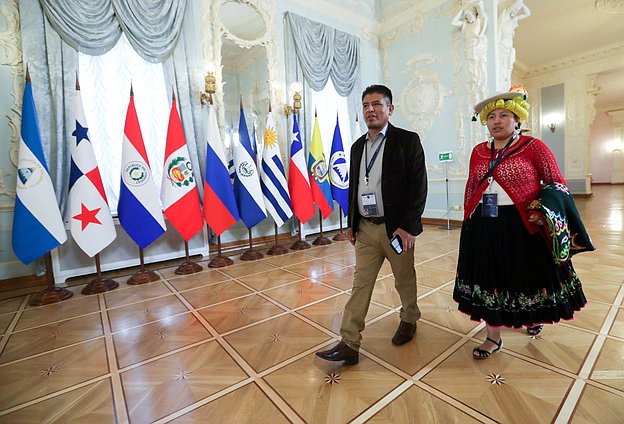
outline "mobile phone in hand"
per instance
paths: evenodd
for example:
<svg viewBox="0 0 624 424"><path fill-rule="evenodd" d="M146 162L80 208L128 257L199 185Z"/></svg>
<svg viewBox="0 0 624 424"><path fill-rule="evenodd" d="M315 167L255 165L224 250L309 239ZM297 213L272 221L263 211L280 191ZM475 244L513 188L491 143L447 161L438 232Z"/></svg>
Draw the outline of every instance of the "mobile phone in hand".
<svg viewBox="0 0 624 424"><path fill-rule="evenodd" d="M390 244L393 250L398 254L399 254L403 253L402 240L400 236L396 235L391 239Z"/></svg>

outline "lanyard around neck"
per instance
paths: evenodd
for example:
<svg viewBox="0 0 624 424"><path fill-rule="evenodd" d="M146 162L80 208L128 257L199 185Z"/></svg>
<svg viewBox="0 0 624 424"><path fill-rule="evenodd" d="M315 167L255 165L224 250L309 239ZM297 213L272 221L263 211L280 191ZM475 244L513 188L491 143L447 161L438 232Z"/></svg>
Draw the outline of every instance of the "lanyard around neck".
<svg viewBox="0 0 624 424"><path fill-rule="evenodd" d="M376 160L379 152L383 144L387 137L385 134L380 143L374 152L369 163L368 158L368 143L366 140L365 145L365 162L366 166L365 175L365 181L367 185L369 181L369 175Z"/></svg>

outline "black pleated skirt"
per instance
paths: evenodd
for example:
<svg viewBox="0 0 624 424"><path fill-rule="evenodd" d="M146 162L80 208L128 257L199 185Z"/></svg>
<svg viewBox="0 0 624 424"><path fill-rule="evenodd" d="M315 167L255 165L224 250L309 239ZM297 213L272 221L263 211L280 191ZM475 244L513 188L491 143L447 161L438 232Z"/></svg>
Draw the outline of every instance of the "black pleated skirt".
<svg viewBox="0 0 624 424"><path fill-rule="evenodd" d="M488 325L517 328L572 319L574 312L580 310L587 302L579 279L570 260L558 265L554 263L551 252L542 236L538 234L532 235L526 230L521 217L515 206L500 206L498 218L482 218L480 204L470 218L462 224L457 273L453 297L458 304L458 309L469 315L472 320L479 321L484 320Z"/></svg>

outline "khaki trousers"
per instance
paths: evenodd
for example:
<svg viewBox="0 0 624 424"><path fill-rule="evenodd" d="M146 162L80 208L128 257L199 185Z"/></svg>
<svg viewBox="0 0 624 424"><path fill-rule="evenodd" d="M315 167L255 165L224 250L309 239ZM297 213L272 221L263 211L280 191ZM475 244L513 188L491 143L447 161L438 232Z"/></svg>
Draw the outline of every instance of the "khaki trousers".
<svg viewBox="0 0 624 424"><path fill-rule="evenodd" d="M421 313L417 305L417 287L416 274L414 266L414 250L410 249L399 255L392 250L384 224L376 225L366 219L360 220L355 247L356 257L355 272L351 297L346 304L340 332L343 341L352 349L359 350L361 339L361 333L365 327L365 318L368 311L376 280L384 259L388 259L392 269L395 280L395 287L400 297L402 305L400 316L401 320L414 324L420 318Z"/></svg>

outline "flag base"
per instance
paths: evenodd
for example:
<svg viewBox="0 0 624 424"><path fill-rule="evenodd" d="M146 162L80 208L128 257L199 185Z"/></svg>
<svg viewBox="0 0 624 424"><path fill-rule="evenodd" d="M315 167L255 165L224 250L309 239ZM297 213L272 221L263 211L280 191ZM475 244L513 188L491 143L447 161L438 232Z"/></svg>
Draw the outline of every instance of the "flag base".
<svg viewBox="0 0 624 424"><path fill-rule="evenodd" d="M288 249L280 245L276 244L272 246L267 252L268 255L280 255L288 253Z"/></svg>
<svg viewBox="0 0 624 424"><path fill-rule="evenodd" d="M240 259L245 261L249 261L256 260L263 258L264 255L259 251L252 248L250 248L241 255Z"/></svg>
<svg viewBox="0 0 624 424"><path fill-rule="evenodd" d="M327 237L320 235L311 243L316 246L322 246L327 245L333 243Z"/></svg>
<svg viewBox="0 0 624 424"><path fill-rule="evenodd" d="M220 254L216 256L209 262L208 267L213 268L219 268L231 265L233 264L233 260L226 256L220 255Z"/></svg>
<svg viewBox="0 0 624 424"><path fill-rule="evenodd" d="M296 250L294 251L301 250L310 249L311 247L311 245L305 241L303 240L298 240L289 248L292 250Z"/></svg>
<svg viewBox="0 0 624 424"><path fill-rule="evenodd" d="M106 292L115 289L120 285L116 281L107 278L103 278L99 277L101 278L96 278L89 282L83 289L80 293L87 295L96 294Z"/></svg>
<svg viewBox="0 0 624 424"><path fill-rule="evenodd" d="M190 261L185 261L185 262L178 266L174 272L177 275L186 275L196 273L202 271L203 269L200 265L194 262Z"/></svg>
<svg viewBox="0 0 624 424"><path fill-rule="evenodd" d="M348 240L348 238L347 234L341 231L334 236L332 240L337 241L344 241Z"/></svg>
<svg viewBox="0 0 624 424"><path fill-rule="evenodd" d="M155 272L151 271L139 271L132 275L127 282L127 284L132 285L139 285L159 280L160 278Z"/></svg>
<svg viewBox="0 0 624 424"><path fill-rule="evenodd" d="M64 288L54 287L55 288L50 288L42 292L35 294L31 299L29 303L30 306L40 306L59 302L69 298L73 296L73 292L70 291Z"/></svg>

